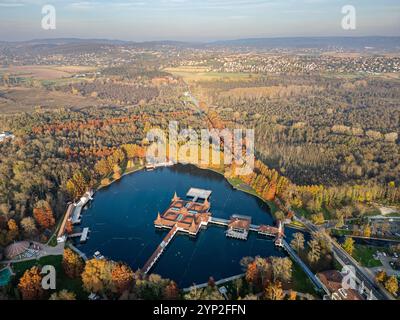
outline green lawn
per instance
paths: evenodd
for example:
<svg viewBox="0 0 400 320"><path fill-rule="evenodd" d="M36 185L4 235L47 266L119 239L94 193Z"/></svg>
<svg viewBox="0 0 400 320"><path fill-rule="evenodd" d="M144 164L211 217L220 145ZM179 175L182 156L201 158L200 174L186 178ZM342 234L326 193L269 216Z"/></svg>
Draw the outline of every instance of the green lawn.
<svg viewBox="0 0 400 320"><path fill-rule="evenodd" d="M296 214L304 217L308 219L310 218L311 214L307 209L300 207L302 208L295 208L293 209Z"/></svg>
<svg viewBox="0 0 400 320"><path fill-rule="evenodd" d="M376 251L385 252L387 251L387 249L380 247L361 245L356 244L352 255L362 266L369 267L377 267L382 266L381 262L379 260L375 260L373 257Z"/></svg>
<svg viewBox="0 0 400 320"><path fill-rule="evenodd" d="M313 295L316 295L316 293L313 285L311 281L303 271L300 266L295 263L293 263L292 274L292 289L295 291L305 293L309 293Z"/></svg>
<svg viewBox="0 0 400 320"><path fill-rule="evenodd" d="M351 230L337 229L331 229L331 234L334 236L338 236L351 235L352 233L352 231Z"/></svg>

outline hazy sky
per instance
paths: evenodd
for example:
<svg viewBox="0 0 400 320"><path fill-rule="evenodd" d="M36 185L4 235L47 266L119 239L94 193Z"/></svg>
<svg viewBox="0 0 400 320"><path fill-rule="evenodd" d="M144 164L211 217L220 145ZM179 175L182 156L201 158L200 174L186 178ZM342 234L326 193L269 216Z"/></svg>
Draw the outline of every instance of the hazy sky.
<svg viewBox="0 0 400 320"><path fill-rule="evenodd" d="M253 37L305 36L400 35L400 0L221 0L96 0L90 1L44 0L0 0L0 40L22 40L36 38L71 37L120 39L137 41L150 40L188 40L199 41ZM357 30L346 31L341 28L342 15L341 10L344 5L352 5L356 8L357 18ZM41 7L46 4L52 4L56 9L56 30L42 30L41 25Z"/></svg>

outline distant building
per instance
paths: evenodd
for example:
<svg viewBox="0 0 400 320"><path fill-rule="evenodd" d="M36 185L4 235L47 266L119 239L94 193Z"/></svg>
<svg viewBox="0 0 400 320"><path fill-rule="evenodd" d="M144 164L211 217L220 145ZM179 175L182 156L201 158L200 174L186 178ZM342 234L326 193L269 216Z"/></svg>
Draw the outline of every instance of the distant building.
<svg viewBox="0 0 400 320"><path fill-rule="evenodd" d="M0 142L2 142L6 140L7 139L14 139L15 137L11 132L5 131L1 133L0 134Z"/></svg>
<svg viewBox="0 0 400 320"><path fill-rule="evenodd" d="M233 238L245 240L247 239L251 223L251 217L238 215L233 215L230 219L226 233L227 236Z"/></svg>

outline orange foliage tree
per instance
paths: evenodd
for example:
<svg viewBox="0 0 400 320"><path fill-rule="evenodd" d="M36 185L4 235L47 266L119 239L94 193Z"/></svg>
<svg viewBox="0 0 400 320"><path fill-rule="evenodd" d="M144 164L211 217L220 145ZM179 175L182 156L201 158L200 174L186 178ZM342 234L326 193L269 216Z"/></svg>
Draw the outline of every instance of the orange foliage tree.
<svg viewBox="0 0 400 320"><path fill-rule="evenodd" d="M48 202L41 200L36 205L33 211L33 215L38 225L45 229L47 228L51 228L55 224L55 220L53 214L53 212Z"/></svg>
<svg viewBox="0 0 400 320"><path fill-rule="evenodd" d="M92 259L87 261L82 275L81 274L84 289L88 292L101 293L108 289L111 281L111 267L110 262L103 259L101 260L96 259Z"/></svg>
<svg viewBox="0 0 400 320"><path fill-rule="evenodd" d="M64 251L62 263L63 268L66 275L71 278L75 278L81 275L82 272L84 268L84 264L82 260L79 256L79 255L74 252L71 249L67 248Z"/></svg>
<svg viewBox="0 0 400 320"><path fill-rule="evenodd" d="M112 290L112 291L116 293L121 294L125 291L130 289L133 285L134 279L134 273L129 266L126 265L122 263L116 263L113 267L111 272Z"/></svg>
<svg viewBox="0 0 400 320"><path fill-rule="evenodd" d="M176 300L179 298L180 294L179 288L178 288L177 284L173 281L172 281L165 287L164 291L164 295L165 299L170 300Z"/></svg>
<svg viewBox="0 0 400 320"><path fill-rule="evenodd" d="M44 291L42 287L42 277L38 268L33 266L31 269L26 270L22 277L21 277L19 281L18 288L20 290L23 300L36 300L42 298L44 295Z"/></svg>

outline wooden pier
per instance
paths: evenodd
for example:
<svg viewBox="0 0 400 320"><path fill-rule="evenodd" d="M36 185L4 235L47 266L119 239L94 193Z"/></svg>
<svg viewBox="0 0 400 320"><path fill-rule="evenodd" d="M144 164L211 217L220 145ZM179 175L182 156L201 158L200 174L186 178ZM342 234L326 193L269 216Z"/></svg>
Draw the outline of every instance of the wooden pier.
<svg viewBox="0 0 400 320"><path fill-rule="evenodd" d="M165 249L171 241L180 228L179 227L175 225L168 233L166 236L160 244L147 261L142 269L142 270L146 275L158 260Z"/></svg>
<svg viewBox="0 0 400 320"><path fill-rule="evenodd" d="M80 237L80 241L81 243L85 242L88 238L88 235L90 231L89 228L84 228L82 232L71 234L68 236L69 238Z"/></svg>

